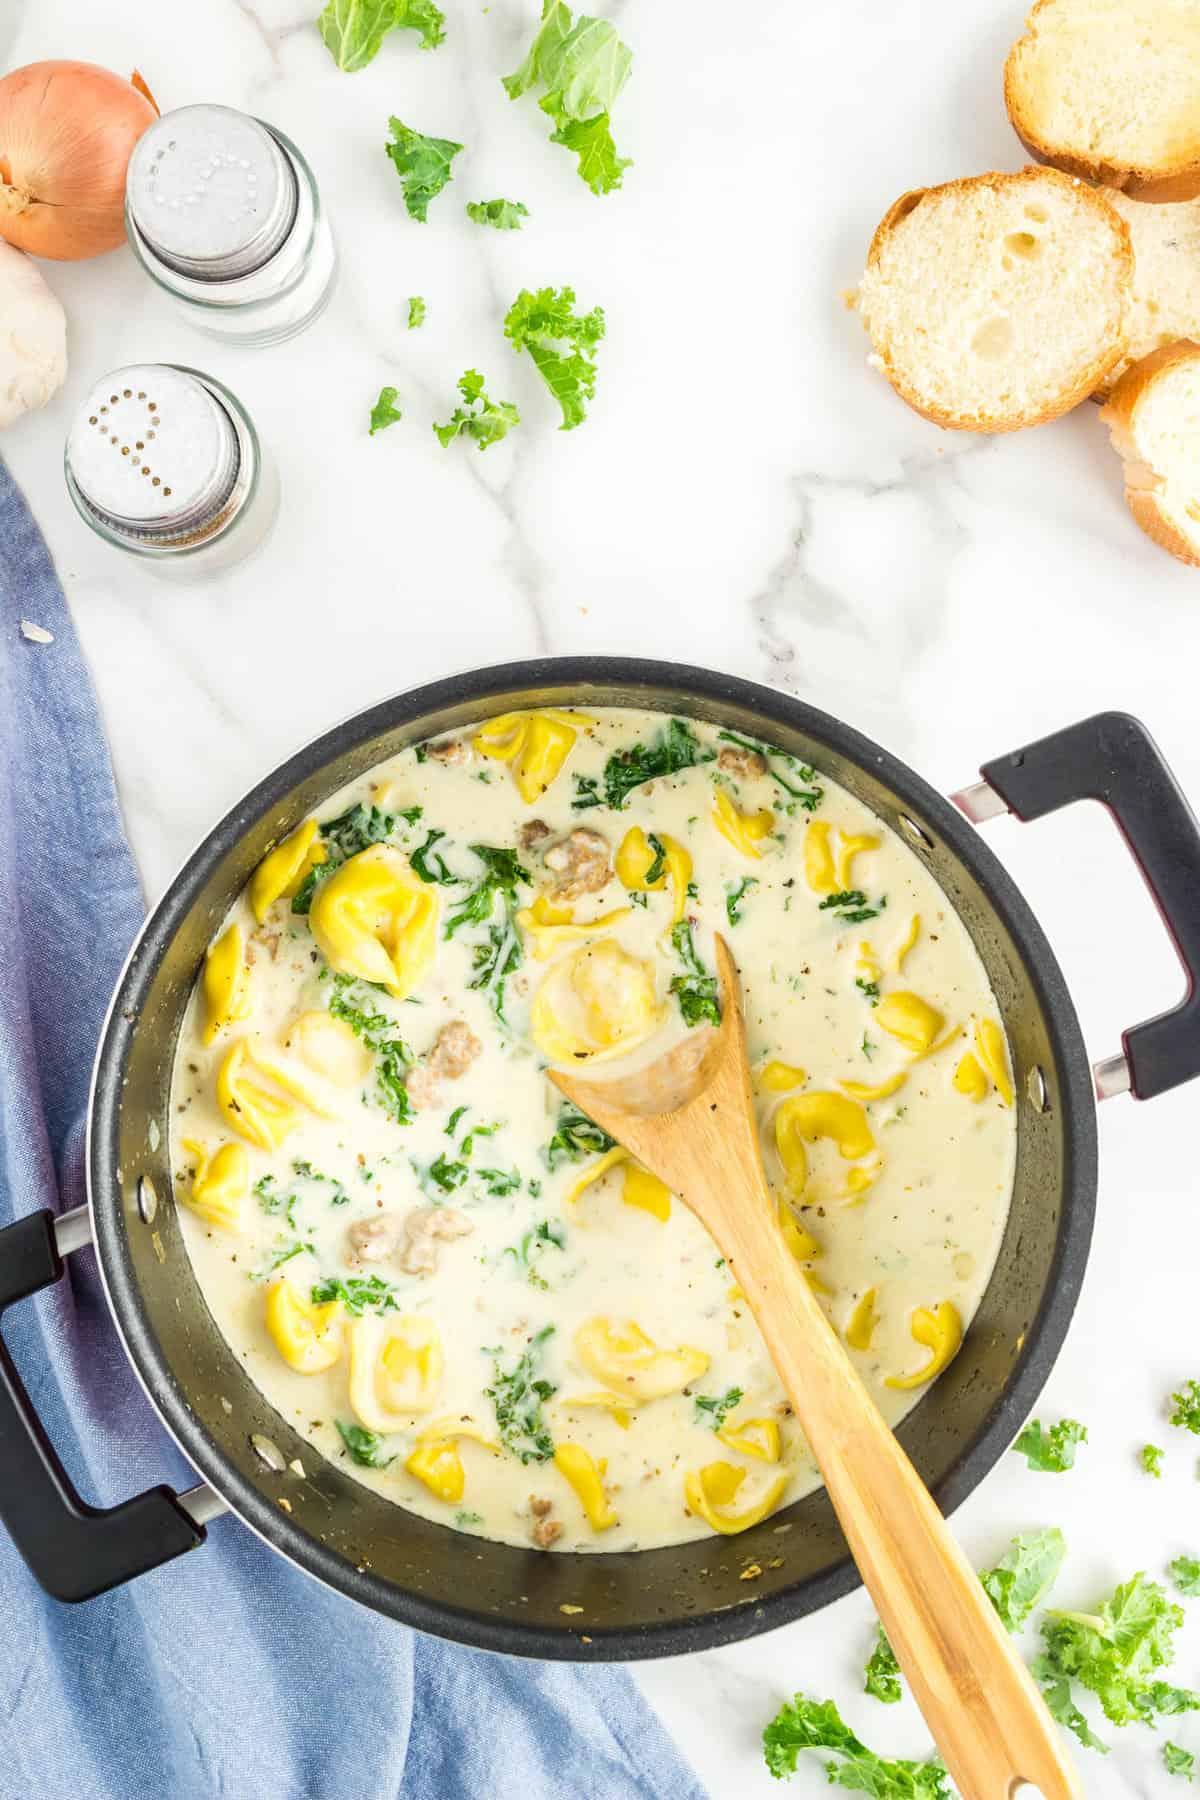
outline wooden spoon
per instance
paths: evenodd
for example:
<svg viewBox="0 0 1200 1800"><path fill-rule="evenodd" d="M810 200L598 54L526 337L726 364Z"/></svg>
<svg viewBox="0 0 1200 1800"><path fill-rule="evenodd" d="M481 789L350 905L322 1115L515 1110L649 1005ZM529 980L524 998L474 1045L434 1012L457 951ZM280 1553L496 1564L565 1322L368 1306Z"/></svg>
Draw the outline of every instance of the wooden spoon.
<svg viewBox="0 0 1200 1800"><path fill-rule="evenodd" d="M855 1561L962 1800L1007 1800L1023 1783L1033 1783L1048 1800L1083 1800L1084 1791L1036 1687L939 1510L865 1389L778 1229L754 1115L735 965L723 937L715 938L722 999L721 1028L699 1033L636 1074L597 1081L551 1071L551 1079L568 1098L662 1180L705 1224L745 1295L824 1479Z"/></svg>

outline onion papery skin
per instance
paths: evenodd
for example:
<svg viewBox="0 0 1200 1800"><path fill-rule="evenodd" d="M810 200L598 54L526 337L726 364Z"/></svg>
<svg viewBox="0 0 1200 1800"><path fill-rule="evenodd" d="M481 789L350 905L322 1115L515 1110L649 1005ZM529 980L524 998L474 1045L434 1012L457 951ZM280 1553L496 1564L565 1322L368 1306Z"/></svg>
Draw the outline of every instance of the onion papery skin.
<svg viewBox="0 0 1200 1800"><path fill-rule="evenodd" d="M112 250L124 242L124 197L126 169L136 140L158 115L152 103L128 80L94 64L62 60L29 64L0 79L0 235L22 251L51 260L80 260Z"/></svg>

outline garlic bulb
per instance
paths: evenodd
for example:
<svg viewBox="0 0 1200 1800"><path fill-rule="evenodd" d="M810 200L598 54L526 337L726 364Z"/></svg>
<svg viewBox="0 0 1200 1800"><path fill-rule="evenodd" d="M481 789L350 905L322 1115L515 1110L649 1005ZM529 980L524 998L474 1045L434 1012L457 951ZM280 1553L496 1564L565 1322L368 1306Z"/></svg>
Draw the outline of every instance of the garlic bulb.
<svg viewBox="0 0 1200 1800"><path fill-rule="evenodd" d="M63 307L28 256L0 240L0 430L27 412L42 406L61 387L67 371L66 340L66 317Z"/></svg>

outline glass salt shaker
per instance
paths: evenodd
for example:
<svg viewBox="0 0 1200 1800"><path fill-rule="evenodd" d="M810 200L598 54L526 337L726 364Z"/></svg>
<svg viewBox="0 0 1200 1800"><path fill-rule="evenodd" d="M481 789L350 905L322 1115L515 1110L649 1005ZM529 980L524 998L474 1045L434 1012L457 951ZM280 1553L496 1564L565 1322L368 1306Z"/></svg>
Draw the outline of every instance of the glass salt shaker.
<svg viewBox="0 0 1200 1800"><path fill-rule="evenodd" d="M274 464L265 457L251 419L235 396L213 377L180 365L150 364L120 368L97 382L74 420L66 443L65 472L68 491L81 517L105 542L139 557L158 574L183 577L217 574L254 552L266 538L278 511L279 489Z"/></svg>
<svg viewBox="0 0 1200 1800"><path fill-rule="evenodd" d="M337 272L336 249L314 176L301 153L282 132L234 109L198 103L162 115L138 140L128 166L125 211L127 237L143 268L196 327L227 340L263 345L281 342L301 332L319 316L331 296Z"/></svg>

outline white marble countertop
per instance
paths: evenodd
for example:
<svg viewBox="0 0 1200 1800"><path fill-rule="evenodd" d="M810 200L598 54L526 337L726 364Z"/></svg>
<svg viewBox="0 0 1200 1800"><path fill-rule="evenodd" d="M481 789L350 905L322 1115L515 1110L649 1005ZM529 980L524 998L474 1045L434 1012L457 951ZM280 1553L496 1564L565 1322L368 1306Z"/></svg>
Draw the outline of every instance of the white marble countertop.
<svg viewBox="0 0 1200 1800"><path fill-rule="evenodd" d="M103 701L130 831L151 898L204 829L254 780L314 730L392 690L475 663L539 652L633 652L699 662L776 684L860 726L947 790L972 778L981 761L1102 706L1126 707L1151 724L1192 796L1200 796L1193 673L1200 661L1200 578L1152 547L1122 508L1117 460L1090 405L1054 427L993 440L940 433L908 412L865 364L866 338L838 294L855 281L876 219L901 189L1023 160L1001 106L1000 63L1021 22L1020 0L887 6L880 0L763 0L744 14L711 1L611 8L636 56L616 138L635 163L620 194L593 199L531 102L511 106L497 79L519 61L535 0L445 1L450 35L435 55L400 33L363 74L339 75L310 25L319 0L8 0L0 25L8 66L64 54L143 71L165 108L208 98L254 111L291 134L317 168L344 258L339 294L312 332L273 350L233 350L194 333L121 251L92 264L44 267L69 311L72 370L64 393L2 442L53 549ZM1144 1107L1124 1098L1103 1109L1099 1224L1083 1297L1042 1411L1080 1415L1092 1430L1073 1475L1035 1476L1009 1455L955 1519L976 1562L993 1560L1015 1530L1057 1522L1071 1543L1060 1603L1084 1605L1141 1567L1160 1577L1171 1556L1200 1551L1195 1446L1162 1416L1167 1391L1200 1368L1195 1292L1200 1226L1192 1156L1196 1096L1183 1091ZM64 426L90 380L119 363L160 359L206 367L241 394L282 467L283 515L262 556L206 585L167 586L91 536L70 509L60 472ZM866 1739L889 1754L920 1754L929 1742L916 1715L859 1696L870 1609L861 1594L774 1635L730 1650L640 1668L639 1677L716 1796L773 1794L756 1746L761 1726L794 1687L837 1698ZM1168 944L1113 828L1095 808L1036 825L987 827L1059 951L1095 1057L1116 1049L1119 1029L1173 1001L1181 984ZM519 286L568 282L609 316L591 419L566 436L532 369L501 338L501 315ZM425 228L410 222L382 148L389 112L469 146ZM444 452L430 433L469 365L522 407L522 428L484 456L461 442ZM1100 1800L1173 1792L1149 1731L1114 1731L1108 1761L1086 1755L1085 1787ZM499 193L524 199L532 215L521 234L490 233L465 221L462 202ZM365 415L382 382L399 388L405 423L369 441ZM1135 1463L1145 1439L1169 1445L1165 1479L1151 1482ZM1188 1626L1175 1674L1200 1681L1200 1626ZM403 309L409 293L427 296L429 323L409 335ZM792 1784L798 1794L827 1791L815 1761ZM1173 1736L1200 1751L1200 1721L1180 1719Z"/></svg>

